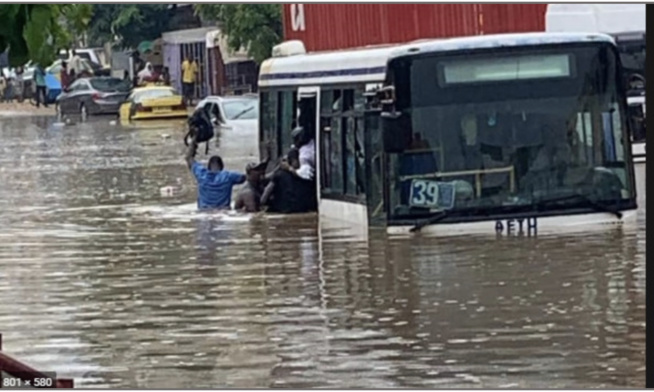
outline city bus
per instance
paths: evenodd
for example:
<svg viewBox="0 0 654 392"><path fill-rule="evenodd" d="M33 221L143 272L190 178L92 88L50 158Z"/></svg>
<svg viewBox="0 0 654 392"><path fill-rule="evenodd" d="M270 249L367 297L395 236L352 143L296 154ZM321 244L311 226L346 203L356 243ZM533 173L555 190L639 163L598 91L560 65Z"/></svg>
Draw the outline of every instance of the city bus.
<svg viewBox="0 0 654 392"><path fill-rule="evenodd" d="M261 110L259 136L260 145L273 144L273 159L287 152L291 144L290 131L299 124L316 139L316 186L320 220L338 221L346 225L380 227L392 234L422 233L441 236L467 234L531 235L635 223L637 206L631 140L631 124L627 119L627 96L621 77L622 67L614 40L604 34L528 33L417 41L406 44L307 54L301 41L281 43L261 66L259 82Z"/></svg>

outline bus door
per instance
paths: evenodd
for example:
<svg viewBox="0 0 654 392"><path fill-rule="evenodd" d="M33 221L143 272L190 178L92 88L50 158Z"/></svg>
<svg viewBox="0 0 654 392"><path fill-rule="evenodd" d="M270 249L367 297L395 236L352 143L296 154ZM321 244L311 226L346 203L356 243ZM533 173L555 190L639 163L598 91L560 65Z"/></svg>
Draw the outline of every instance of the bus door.
<svg viewBox="0 0 654 392"><path fill-rule="evenodd" d="M320 122L319 111L318 111L320 95L320 87L300 87L297 94L298 104L297 106L298 110L297 125L303 127L305 131L312 135L315 141L316 148L315 165L316 190L318 205L320 202L320 150L321 150L319 133Z"/></svg>

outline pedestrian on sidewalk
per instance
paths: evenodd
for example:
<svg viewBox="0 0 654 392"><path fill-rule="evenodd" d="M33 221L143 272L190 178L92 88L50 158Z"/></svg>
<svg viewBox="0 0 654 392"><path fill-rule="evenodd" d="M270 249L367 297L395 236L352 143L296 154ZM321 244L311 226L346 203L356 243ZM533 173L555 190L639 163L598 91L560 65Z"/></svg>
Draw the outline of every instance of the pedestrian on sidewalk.
<svg viewBox="0 0 654 392"><path fill-rule="evenodd" d="M37 63L34 73L34 78L36 86L36 104L37 108L40 107L41 101L46 109L48 107L46 93L45 72L41 65Z"/></svg>
<svg viewBox="0 0 654 392"><path fill-rule="evenodd" d="M182 64L182 73L183 95L187 106L192 106L193 102L193 98L195 94L195 84L197 76L198 70L198 66L196 60L191 56L186 56Z"/></svg>
<svg viewBox="0 0 654 392"><path fill-rule="evenodd" d="M62 91L66 91L66 89L70 86L71 80L71 75L69 74L68 65L66 61L62 61L62 67L60 73L60 79Z"/></svg>

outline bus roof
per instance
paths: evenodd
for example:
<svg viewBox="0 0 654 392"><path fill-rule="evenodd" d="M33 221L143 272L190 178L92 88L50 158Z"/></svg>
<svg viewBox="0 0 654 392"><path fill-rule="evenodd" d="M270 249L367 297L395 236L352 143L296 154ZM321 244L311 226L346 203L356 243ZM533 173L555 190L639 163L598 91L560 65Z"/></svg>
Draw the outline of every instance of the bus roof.
<svg viewBox="0 0 654 392"><path fill-rule="evenodd" d="M521 46L581 42L614 42L610 36L596 33L523 33L519 34L507 34L424 40L382 47L371 47L337 51L312 53L267 59L260 67L259 87L294 86L305 86L331 84L380 83L385 79L386 66L390 59L403 56L423 53Z"/></svg>
<svg viewBox="0 0 654 392"><path fill-rule="evenodd" d="M537 45L562 44L581 42L601 42L614 43L614 39L607 35L599 33L549 33L528 33L462 37L458 38L407 45L394 51L391 55L391 59L408 55L415 55L425 53L457 51L462 50L487 49L505 47L511 47Z"/></svg>
<svg viewBox="0 0 654 392"><path fill-rule="evenodd" d="M398 45L363 48L326 52L319 52L285 57L271 58L263 62L260 69L259 87L331 84L342 84L368 82L372 83L384 81L385 76L386 64L391 53L397 49Z"/></svg>

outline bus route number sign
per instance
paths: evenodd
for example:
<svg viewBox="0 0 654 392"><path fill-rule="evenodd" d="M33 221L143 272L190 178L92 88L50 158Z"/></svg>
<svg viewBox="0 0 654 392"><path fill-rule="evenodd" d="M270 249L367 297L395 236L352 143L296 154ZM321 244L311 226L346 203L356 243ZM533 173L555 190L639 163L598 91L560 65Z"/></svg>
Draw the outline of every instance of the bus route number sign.
<svg viewBox="0 0 654 392"><path fill-rule="evenodd" d="M420 180L416 179L411 182L410 193L410 206L422 208L434 208L451 209L454 204L455 189L452 183L426 180Z"/></svg>

